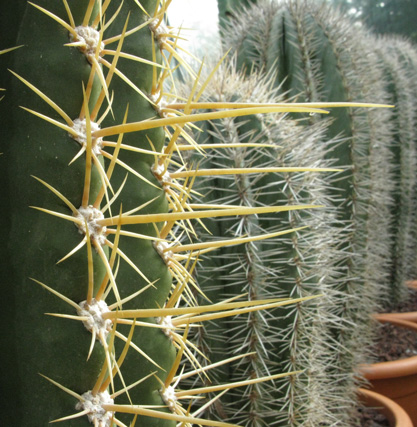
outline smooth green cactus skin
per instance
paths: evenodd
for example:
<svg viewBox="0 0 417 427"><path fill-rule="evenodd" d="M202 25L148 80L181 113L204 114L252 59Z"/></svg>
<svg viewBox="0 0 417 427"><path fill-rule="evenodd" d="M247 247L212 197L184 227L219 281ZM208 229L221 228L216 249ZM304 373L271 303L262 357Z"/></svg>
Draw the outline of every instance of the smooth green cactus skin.
<svg viewBox="0 0 417 427"><path fill-rule="evenodd" d="M84 300L88 277L85 251L81 251L65 263L56 266L56 262L80 242L79 234L74 225L48 216L27 206L41 206L67 214L67 210L56 197L31 176L36 176L63 192L76 206L80 206L84 175L84 166L81 161L68 168L68 164L78 151L77 143L64 132L53 126L45 123L21 109L20 104L51 116L51 109L35 94L15 79L2 106L2 198L2 202L8 205L8 213L5 219L10 225L10 229L3 230L4 243L10 254L9 263L2 263L7 280L2 281L3 297L14 305L13 315L9 317L10 324L9 339L1 348L15 348L10 361L1 364L5 371L1 376L12 379L1 395L8 396L10 414L1 411L7 425L42 426L65 413L72 413L74 409L73 399L64 393L57 393L57 389L38 374L44 374L79 392L90 389L98 376L103 358L103 351L98 345L87 363L86 358L91 338L82 324L45 316L45 312L65 312L67 305L28 278L33 278L53 287L75 301ZM68 34L57 30L57 24L28 4L23 20L20 24L17 44L24 44L25 48L17 50L10 62L13 70L28 79L56 102L72 117L77 117L83 101L82 82L86 83L90 72L90 65L77 50L63 47L68 41ZM74 18L79 20L84 12L84 2L77 1L73 6ZM97 173L92 174L92 197L97 193L99 182ZM95 283L100 283L104 274L104 268L95 268ZM56 15L65 16L65 10L62 4L51 6ZM87 420L72 421L69 425L88 425ZM96 264L99 265L98 257L94 256Z"/></svg>

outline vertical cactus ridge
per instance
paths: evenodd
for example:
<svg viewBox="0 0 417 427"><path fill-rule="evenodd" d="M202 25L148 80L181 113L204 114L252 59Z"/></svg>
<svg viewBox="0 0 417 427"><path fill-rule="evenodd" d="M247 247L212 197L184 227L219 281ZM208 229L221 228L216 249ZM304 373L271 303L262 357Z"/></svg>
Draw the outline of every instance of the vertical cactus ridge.
<svg viewBox="0 0 417 427"><path fill-rule="evenodd" d="M405 171L404 180L408 190L405 191L401 201L404 205L404 211L408 213L406 221L402 220L400 227L406 227L406 231L400 231L406 235L404 240L403 269L403 273L406 280L416 275L416 265L415 260L417 251L416 244L416 229L417 225L416 216L416 183L417 179L416 174L416 144L415 109L414 105L407 112L412 121L408 126L409 135L410 139L404 144L405 153L400 156L410 156L404 165ZM407 78L409 94L412 98L415 96L416 86L413 76L417 58L415 48L410 44L397 39L392 42L391 50L398 49L399 56L397 57L401 66L404 71L404 77ZM401 275L401 268L399 272Z"/></svg>
<svg viewBox="0 0 417 427"><path fill-rule="evenodd" d="M222 320L206 326L196 339L201 348L208 347L210 360L221 360L229 350L230 355L252 352L249 356L236 361L232 366L213 373L216 379L227 377L236 381L260 377L271 372L271 364L267 360L266 347L262 348L265 341L266 325L263 313L248 315L232 321ZM233 247L220 249L197 269L199 284L207 296L215 301L245 293L249 302L264 298L266 294L265 289L259 285L266 277L259 260L258 252L265 250L262 242L251 242L237 248ZM242 120L232 118L214 122L205 127L205 132L201 137L206 145L209 141L214 147L201 162L203 166L210 165L214 167L243 168L272 165L258 162L266 155L260 149L258 153L253 152L253 144L264 143L264 134L261 123L257 117L249 117ZM268 409L268 402L273 401L272 388L264 384L248 386L244 389L226 395L217 406L218 414L213 414L214 419L220 415L233 422L252 422L257 426ZM205 195L202 200L209 200L215 203L231 203L243 206L259 206L251 183L261 178L242 174L213 177L208 177L199 183L198 192ZM225 67L207 95L209 99L221 102L248 100L254 102L260 102L261 96L255 99L251 96L254 88L247 89L251 84L229 77L230 68ZM215 233L211 238L215 240L222 236L238 237L243 236L260 236L259 218L244 216L231 220L211 220L206 223L210 232ZM247 323L246 338L242 336L242 322ZM246 265L243 272L241 256L245 258ZM236 399L241 403L241 408L236 407ZM245 401L241 401L243 395L250 396ZM263 86L258 86L259 91L263 92ZM252 148L244 145L252 143ZM230 415L235 410L235 417Z"/></svg>
<svg viewBox="0 0 417 427"><path fill-rule="evenodd" d="M391 237L388 232L391 219L390 211L392 178L392 166L389 148L392 130L389 126L390 110L364 110L358 111L351 109L346 119L337 117L332 131L336 130L349 138L346 142L331 153L349 166L350 171L342 184L344 204L339 205L343 210L342 219L347 221L345 270L347 275L345 293L354 297L346 300L344 316L347 322L355 324L355 328L341 328L337 333L341 343L350 349L349 353L340 351L340 369L344 370L348 388L356 387L353 375L357 365L369 357L366 351L368 343L372 341L372 330L369 325L370 314L379 310L381 288L387 287L389 278L387 264L389 257L389 244ZM330 61L325 76L322 80L325 92L332 99L332 93L327 92L327 84L333 88L332 80L327 78L332 69L336 69L341 82L341 89L345 94L346 99L367 99L371 96L383 102L387 98L384 89L384 78L378 66L372 48L372 39L365 33L361 33L351 27L350 22L327 13L327 8L324 7L311 12L321 32L328 41L328 50L325 58L333 54L335 59L334 67ZM299 5L297 12L301 15L303 5ZM367 72L370 68L375 71L371 74Z"/></svg>
<svg viewBox="0 0 417 427"><path fill-rule="evenodd" d="M190 405L196 396L221 393L239 386L249 389L292 373L262 371L254 378L182 390L182 378L204 376L214 365L201 366L188 336L193 324L257 312L303 301L305 297L281 299L268 292L250 301L235 301L236 295L214 304L196 304L194 270L198 258L218 247L242 244L256 249L259 239L275 239L290 230L280 228L273 233L252 235L260 216L318 207L314 202L298 205L234 203L194 203L194 185L202 176L221 173L194 169L183 160L187 151L202 151L189 131L194 122L268 113L322 113L321 107L283 104L197 104L206 85L176 52L178 33L163 24L169 1L79 1L51 3L45 0L35 3L18 2L19 25L15 46L24 46L10 53L8 95L1 103L2 197L6 214L1 228L7 242L2 249L2 296L10 303L5 312L8 328L2 339L2 384L10 410L0 413L5 425L45 426L55 420L69 426L143 426L170 427L180 423L188 427L194 424L227 427L231 423L205 420ZM247 217L249 236L238 234L231 239L202 242L196 239L194 227L205 218L237 217ZM186 100L176 97L170 64L174 56L195 81L194 89ZM261 170L236 167L221 172L247 181L247 174L277 173L276 167ZM183 358L192 366L186 373L180 369ZM210 113L194 113L194 109L216 108ZM308 171L308 166L292 170Z"/></svg>
<svg viewBox="0 0 417 427"><path fill-rule="evenodd" d="M407 242L412 241L412 211L411 204L414 199L412 193L414 186L415 154L413 144L415 140L415 107L413 103L414 95L410 78L409 69L403 65L406 57L412 53L412 48L404 40L391 38L388 40L382 38L376 46L377 52L385 70L386 75L389 76L388 91L396 108L393 112L392 120L395 124L394 141L392 148L394 165L400 165L394 169L393 181L394 185L393 191L393 220L391 233L393 237L391 249L392 268L390 281L391 286L386 297L388 306L404 299L407 293L405 283L409 266L413 265L415 251L407 249Z"/></svg>

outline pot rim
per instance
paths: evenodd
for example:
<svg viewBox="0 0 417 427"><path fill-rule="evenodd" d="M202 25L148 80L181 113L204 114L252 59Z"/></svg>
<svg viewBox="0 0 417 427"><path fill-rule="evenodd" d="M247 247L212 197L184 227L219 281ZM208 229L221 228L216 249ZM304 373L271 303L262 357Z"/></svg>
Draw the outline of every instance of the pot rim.
<svg viewBox="0 0 417 427"><path fill-rule="evenodd" d="M360 395L365 399L365 405L368 407L374 407L382 406L381 412L387 417L392 427L414 427L409 416L403 408L391 399L379 393L369 390L362 388L358 389Z"/></svg>
<svg viewBox="0 0 417 427"><path fill-rule="evenodd" d="M410 322L417 323L417 311L410 311L408 312L394 312L384 313L384 317L391 320L395 320L395 319L408 321ZM377 319L379 315L376 315L373 317Z"/></svg>
<svg viewBox="0 0 417 427"><path fill-rule="evenodd" d="M369 364L360 364L359 369L360 373L365 376L369 380L391 378L406 376L417 374L417 355L392 361L380 362ZM373 317L381 323L391 323L395 325L411 329L417 332L417 323L409 321L391 317L385 314L378 314Z"/></svg>

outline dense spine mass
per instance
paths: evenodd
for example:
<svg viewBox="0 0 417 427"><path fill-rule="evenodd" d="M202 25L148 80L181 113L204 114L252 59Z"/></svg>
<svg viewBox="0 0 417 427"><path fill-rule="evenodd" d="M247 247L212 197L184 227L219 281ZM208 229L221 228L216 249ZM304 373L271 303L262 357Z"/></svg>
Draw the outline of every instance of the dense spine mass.
<svg viewBox="0 0 417 427"><path fill-rule="evenodd" d="M391 245L392 268L390 277L391 286L388 298L388 305L393 305L404 297L405 290L402 285L407 280L412 280L416 273L416 214L416 163L417 159L416 108L414 103L416 87L413 71L417 60L417 56L414 47L400 38L382 38L376 46L376 51L388 77L388 84L387 88L393 103L397 106L393 114L394 129L392 150L395 164L399 166L395 168L393 200L394 198L392 232L394 238Z"/></svg>
<svg viewBox="0 0 417 427"><path fill-rule="evenodd" d="M335 267L343 255L335 247L340 236L326 190L330 180L328 174L307 172L296 174L286 171L276 173L209 177L198 183L198 191L218 204L227 201L244 206L254 206L280 202L290 205L300 203L315 203L327 206L324 210L255 218L243 216L225 220L215 219L205 223L207 229L199 232L202 238L215 240L221 235L233 237L256 236L292 229L293 233L266 240L223 248L203 262L197 269L198 282L205 294L214 301L238 295L249 301L274 296L286 298L322 295L319 299L268 313L254 313L234 319L223 319L207 324L204 329L197 332L196 342L213 361L229 355L250 352L244 359L231 363L228 369L221 368L212 372L218 380L227 376L238 382L264 375L271 371L300 371L295 377L277 379L274 385L260 384L238 389L222 398L212 411L211 418L221 417L233 422L254 426L280 422L285 426L299 419L315 425L333 416L324 403L329 397L326 391L334 378L329 375L328 368L336 360L331 348L330 326L338 321L337 306L338 282L340 275ZM211 123L199 137L199 141L216 147L202 161L202 166L262 168L302 166L329 167L333 162L323 159L330 143L323 140L326 127L324 122L309 126L302 122L283 118L279 120L257 115L241 119L226 119ZM266 102L277 97L276 90L272 89L270 76L262 77L256 73L245 79L228 64L206 95L212 100L222 101L247 99L253 102Z"/></svg>
<svg viewBox="0 0 417 427"><path fill-rule="evenodd" d="M342 251L337 266L340 276L333 289L340 295L333 304L335 317L331 334L325 333L336 357L328 366L327 375L333 378L332 398L327 400L327 410L340 424L351 422L348 407L354 408L357 384L356 366L368 357L365 351L371 339L370 317L386 300L390 279L390 249L392 237L394 163L391 148L394 125L391 110L367 110L350 108L333 110L330 117L333 121L326 130L328 139L337 137L325 154L326 159L335 159L334 165L344 170L332 184L327 193L333 200L342 240L336 241L336 247ZM268 73L275 72L277 89L289 100L293 99L303 102L373 100L386 103L388 99L387 78L379 63L374 48L376 41L367 31L353 26L352 22L324 4L300 0L284 2L262 1L235 18L223 33L225 47L234 45L238 67L250 74L255 69ZM303 408L303 400L292 401L287 405L291 414L291 404ZM290 422L309 425L307 419L303 417ZM322 120L319 116L309 117L312 124ZM397 283L398 293L403 293L404 283ZM347 405L334 404L343 400L348 401Z"/></svg>

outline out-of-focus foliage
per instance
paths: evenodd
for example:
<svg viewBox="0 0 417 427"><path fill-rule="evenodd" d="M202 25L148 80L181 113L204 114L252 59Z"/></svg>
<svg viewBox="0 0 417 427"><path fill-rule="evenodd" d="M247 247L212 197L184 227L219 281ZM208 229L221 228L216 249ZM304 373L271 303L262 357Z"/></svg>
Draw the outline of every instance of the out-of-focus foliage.
<svg viewBox="0 0 417 427"><path fill-rule="evenodd" d="M356 16L369 27L379 34L400 34L404 36L409 37L412 42L417 42L417 28L415 23L417 22L417 9L415 0L328 0L336 5L340 6Z"/></svg>

